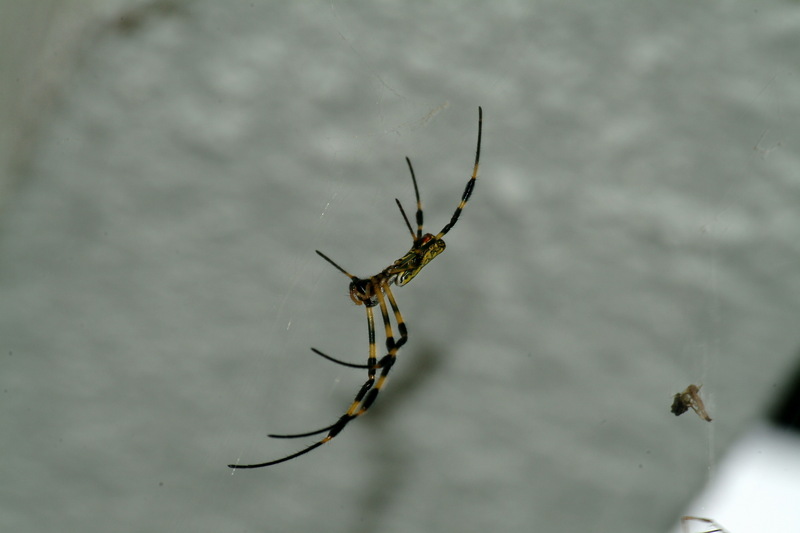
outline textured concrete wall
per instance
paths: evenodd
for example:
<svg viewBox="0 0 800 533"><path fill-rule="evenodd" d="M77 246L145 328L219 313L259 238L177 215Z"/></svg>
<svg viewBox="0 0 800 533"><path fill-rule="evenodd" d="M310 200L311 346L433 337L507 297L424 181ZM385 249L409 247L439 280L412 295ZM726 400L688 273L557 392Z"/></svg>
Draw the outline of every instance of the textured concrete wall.
<svg viewBox="0 0 800 533"><path fill-rule="evenodd" d="M668 530L728 448L762 413L796 358L800 246L799 78L796 69L800 38L796 4L735 2L501 2L489 4L162 1L79 4L73 20L52 3L26 14L32 31L2 33L22 55L8 54L21 81L4 78L2 147L7 184L0 221L0 410L3 531L555 531L632 532ZM396 295L411 334L373 411L313 454L272 469L229 474L226 463L266 461L300 449L306 442L270 440L265 434L309 430L334 422L367 376L314 357L309 347L361 363L368 353L364 312L347 298L347 279L313 253L319 248L357 276L374 274L407 251L410 240L393 198L412 209L413 193L403 156L413 158L425 207L425 227L438 231L451 216L471 170L480 104L485 111L483 165L473 198L447 239L448 249ZM713 423L669 413L672 394L700 383ZM52 79L29 65L62 65ZM29 92L47 95L42 106L30 104Z"/></svg>

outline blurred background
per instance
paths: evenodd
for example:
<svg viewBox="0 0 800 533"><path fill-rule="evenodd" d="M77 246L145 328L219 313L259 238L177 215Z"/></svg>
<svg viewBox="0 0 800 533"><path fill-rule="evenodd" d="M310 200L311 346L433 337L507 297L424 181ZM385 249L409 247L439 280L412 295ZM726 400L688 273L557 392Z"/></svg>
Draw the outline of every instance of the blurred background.
<svg viewBox="0 0 800 533"><path fill-rule="evenodd" d="M3 531L600 532L675 532L684 513L714 519L732 533L799 530L800 443L788 426L798 419L791 378L799 363L800 274L800 5L795 1L501 1L492 3L131 1L5 1L0 8L0 436L0 527ZM359 277L375 274L406 252L412 243L393 199L413 209L413 190L403 157L412 158L425 207L426 229L436 232L450 219L473 167L479 105L484 111L482 165L474 196L446 240L449 248L409 284L394 291L411 334L374 409L331 442L303 457L268 469L231 472L225 465L273 460L313 442L271 440L266 433L305 432L330 424L345 410L366 374L322 360L309 347L363 364L368 346L364 313L347 296L347 279L313 252L318 248ZM673 395L696 383L713 422L670 412Z"/></svg>

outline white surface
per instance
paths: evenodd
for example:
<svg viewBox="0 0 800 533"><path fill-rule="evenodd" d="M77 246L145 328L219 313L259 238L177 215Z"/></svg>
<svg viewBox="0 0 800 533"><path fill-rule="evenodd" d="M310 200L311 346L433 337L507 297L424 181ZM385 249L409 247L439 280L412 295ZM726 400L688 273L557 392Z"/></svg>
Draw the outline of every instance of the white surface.
<svg viewBox="0 0 800 533"><path fill-rule="evenodd" d="M477 5L331 2L277 3L155 2L90 23L54 111L45 116L29 161L14 175L0 222L0 423L2 435L0 529L4 531L427 531L643 532L668 530L723 451L760 412L796 357L800 250L799 6L790 2L631 2L507 2ZM403 156L414 160L430 229L440 229L453 211L472 167L478 104L485 112L483 166L473 199L447 240L448 250L396 295L412 334L374 411L313 454L273 469L229 474L226 463L277 458L304 443L267 440L266 433L310 430L336 420L365 376L312 356L309 346L358 362L367 354L363 312L348 301L347 280L313 253L317 247L357 275L374 274L406 251L410 240L392 199L413 199ZM672 395L694 382L702 387L714 423L669 414Z"/></svg>
<svg viewBox="0 0 800 533"><path fill-rule="evenodd" d="M733 446L720 463L714 479L703 491L686 514L703 517L711 517L731 533L742 532L776 531L787 532L800 531L800 509L797 504L800 498L800 438L797 434L760 424ZM675 533L681 533L680 528L676 528Z"/></svg>

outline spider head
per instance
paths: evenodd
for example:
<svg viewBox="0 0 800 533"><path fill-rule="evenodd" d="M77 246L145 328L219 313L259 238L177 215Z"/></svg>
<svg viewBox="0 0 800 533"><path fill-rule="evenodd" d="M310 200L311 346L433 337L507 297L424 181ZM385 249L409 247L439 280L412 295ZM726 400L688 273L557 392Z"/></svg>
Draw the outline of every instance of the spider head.
<svg viewBox="0 0 800 533"><path fill-rule="evenodd" d="M374 287L370 279L364 279L354 278L349 287L349 294L352 301L357 305L366 305L368 308L377 305L377 296L376 298Z"/></svg>
<svg viewBox="0 0 800 533"><path fill-rule="evenodd" d="M435 239L432 234L425 234L404 257L399 260L395 265L401 270L397 275L395 283L399 286L403 286L416 276L418 272L434 258L444 251L446 244L442 239Z"/></svg>

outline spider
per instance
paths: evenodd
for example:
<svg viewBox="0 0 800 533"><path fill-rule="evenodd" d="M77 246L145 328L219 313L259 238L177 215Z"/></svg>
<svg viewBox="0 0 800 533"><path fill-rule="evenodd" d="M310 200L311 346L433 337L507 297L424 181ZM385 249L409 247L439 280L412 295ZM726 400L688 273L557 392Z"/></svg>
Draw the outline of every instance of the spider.
<svg viewBox="0 0 800 533"><path fill-rule="evenodd" d="M346 412L333 424L314 431L297 434L270 434L269 437L282 439L299 438L327 433L322 439L297 452L278 459L256 464L228 464L231 469L254 469L282 463L303 455L323 445L338 435L348 423L367 412L378 396L396 359L397 352L408 340L408 331L390 286L403 286L410 282L424 266L445 250L445 243L443 238L456 224L473 191L478 174L482 131L482 108L479 107L478 133L476 153L472 174L465 187L460 202L448 223L435 235L423 232L423 210L416 178L410 159L405 157L412 179L416 201L416 222L417 228L415 232L399 200L395 200L413 240L410 250L376 275L366 278L360 278L350 273L317 249L317 254L350 279L349 290L350 299L357 305L365 308L368 327L369 353L366 365L342 361L313 348L314 353L328 360L347 367L367 370L368 378L359 390ZM387 353L381 359L377 359L374 312L376 305L380 309L386 340ZM399 333L399 339L395 339L390 317L389 306Z"/></svg>
<svg viewBox="0 0 800 533"><path fill-rule="evenodd" d="M711 422L712 418L708 415L703 402L699 394L700 387L690 384L683 392L675 394L671 408L671 412L677 416L679 416L691 408L704 420Z"/></svg>
<svg viewBox="0 0 800 533"><path fill-rule="evenodd" d="M681 519L681 528L684 533L688 533L688 528L687 523L690 521L696 521L705 523L714 528L706 530L702 533L728 533L721 525L710 519L691 516L682 516Z"/></svg>

